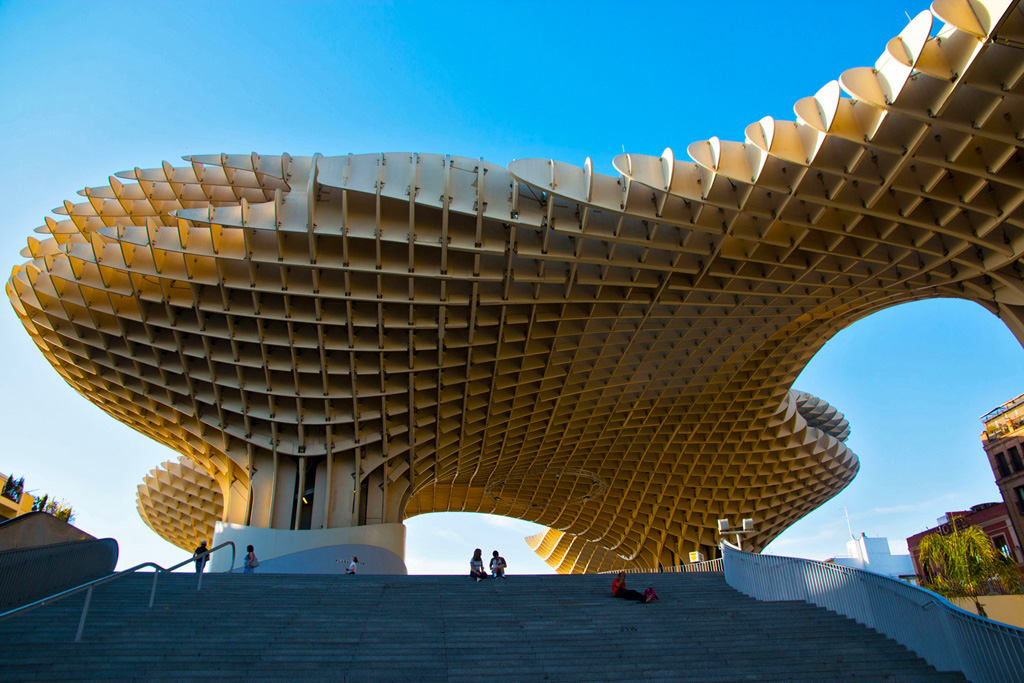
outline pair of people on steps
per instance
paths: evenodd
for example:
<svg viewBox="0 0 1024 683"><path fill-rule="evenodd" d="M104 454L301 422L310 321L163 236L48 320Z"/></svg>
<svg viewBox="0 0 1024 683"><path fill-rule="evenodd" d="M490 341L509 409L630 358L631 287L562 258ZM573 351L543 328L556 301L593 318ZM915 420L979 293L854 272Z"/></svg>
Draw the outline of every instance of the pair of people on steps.
<svg viewBox="0 0 1024 683"><path fill-rule="evenodd" d="M648 588L642 593L626 588L626 573L623 571L618 574L617 578L613 580L612 591L614 597L644 603L649 603L659 600L653 588Z"/></svg>
<svg viewBox="0 0 1024 683"><path fill-rule="evenodd" d="M470 578L474 578L478 581L489 577L484 569L482 558L482 552L479 548L474 551L474 554L470 562ZM490 568L494 578L503 578L507 564L504 558L500 556L497 550L494 550L490 562Z"/></svg>

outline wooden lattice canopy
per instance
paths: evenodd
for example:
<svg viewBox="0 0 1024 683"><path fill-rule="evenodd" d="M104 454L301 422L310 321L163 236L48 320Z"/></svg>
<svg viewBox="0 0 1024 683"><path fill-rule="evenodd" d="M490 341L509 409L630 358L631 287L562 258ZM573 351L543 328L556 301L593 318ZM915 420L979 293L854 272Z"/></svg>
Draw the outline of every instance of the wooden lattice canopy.
<svg viewBox="0 0 1024 683"><path fill-rule="evenodd" d="M138 487L137 498L137 508L140 516L149 527L167 541L185 550L192 551L204 540L209 543L213 540L215 522L223 517L223 497L217 484L197 463L180 455L177 461L165 461L161 466L152 470Z"/></svg>
<svg viewBox="0 0 1024 683"><path fill-rule="evenodd" d="M197 462L218 482L226 521L279 528L315 528L393 522L428 511L467 510L519 516L558 530L540 545L547 560L565 572L610 568L608 563L667 564L716 543L715 519L754 517L759 532L747 542L757 549L845 486L857 471L856 457L838 440L802 417L789 387L808 361L835 332L881 308L930 297L958 297L981 303L1024 340L1024 158L1024 16L1015 1L938 0L889 42L875 66L852 69L795 105L797 121L761 120L748 126L744 143L713 139L688 146L689 160L624 154L614 160L618 178L552 160L518 160L503 168L480 160L428 154L321 156L212 155L187 157L185 166L124 171L48 218L7 283L8 296L36 344L66 381L108 413Z"/></svg>

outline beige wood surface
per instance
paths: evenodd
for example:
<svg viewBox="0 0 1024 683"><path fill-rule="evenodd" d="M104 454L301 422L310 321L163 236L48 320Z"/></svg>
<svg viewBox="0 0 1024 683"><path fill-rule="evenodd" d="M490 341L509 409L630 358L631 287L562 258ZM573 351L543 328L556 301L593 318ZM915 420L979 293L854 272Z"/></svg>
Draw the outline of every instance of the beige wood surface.
<svg viewBox="0 0 1024 683"><path fill-rule="evenodd" d="M430 511L467 510L516 516L559 530L536 542L547 561L564 572L678 563L693 549L712 556L717 518L754 518L758 532L744 542L757 550L850 482L859 465L846 446L801 418L789 388L806 363L834 333L875 311L923 298L954 297L975 301L1001 318L1024 340L1024 165L1019 145L1024 136L1024 18L1015 1L941 0L932 7L946 23L933 33L933 15L924 11L887 45L875 66L850 70L795 106L797 121L760 120L748 126L743 143L714 138L689 145L691 159L622 155L614 160L618 178L561 162L526 158L502 167L474 159L428 154L321 156L210 155L118 174L45 220L7 284L10 300L42 353L69 383L111 415L193 460L216 480L226 521L278 528L332 527L391 522Z"/></svg>
<svg viewBox="0 0 1024 683"><path fill-rule="evenodd" d="M175 461L168 461L153 469L138 488L137 497L137 508L140 516L151 529L167 541L189 552L193 551L203 539L212 547L214 525L223 515L223 497L217 483L196 463L182 455Z"/></svg>

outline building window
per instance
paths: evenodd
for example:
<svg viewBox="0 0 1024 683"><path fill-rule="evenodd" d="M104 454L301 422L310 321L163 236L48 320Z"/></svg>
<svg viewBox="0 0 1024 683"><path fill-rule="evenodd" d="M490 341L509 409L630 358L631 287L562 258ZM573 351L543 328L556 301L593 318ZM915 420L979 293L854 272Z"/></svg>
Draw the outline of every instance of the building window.
<svg viewBox="0 0 1024 683"><path fill-rule="evenodd" d="M1009 455L1011 468L1014 473L1024 471L1024 462L1022 462L1020 452L1016 446L1011 446L1008 451Z"/></svg>
<svg viewBox="0 0 1024 683"><path fill-rule="evenodd" d="M1004 478L1010 475L1010 471L1004 452L995 453L995 457L999 478Z"/></svg>
<svg viewBox="0 0 1024 683"><path fill-rule="evenodd" d="M1004 536L1000 535L993 538L993 542L997 550L1003 554L1006 558L1012 559L1011 552L1006 540Z"/></svg>
<svg viewBox="0 0 1024 683"><path fill-rule="evenodd" d="M1019 512L1024 516L1024 486L1019 486L1014 489L1016 496L1016 505Z"/></svg>

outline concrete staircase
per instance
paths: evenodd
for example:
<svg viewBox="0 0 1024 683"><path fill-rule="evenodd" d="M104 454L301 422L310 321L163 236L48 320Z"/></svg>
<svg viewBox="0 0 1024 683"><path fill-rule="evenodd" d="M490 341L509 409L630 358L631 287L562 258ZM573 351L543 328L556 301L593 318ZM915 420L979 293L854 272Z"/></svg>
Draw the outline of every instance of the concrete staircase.
<svg viewBox="0 0 1024 683"><path fill-rule="evenodd" d="M423 682L652 681L829 681L886 682L965 681L961 674L938 673L902 647L852 621L802 602L761 603L728 588L720 574L672 574L630 575L632 589L656 588L661 601L648 605L614 599L610 594L611 576L518 576L478 583L464 577L257 575L206 575L198 594L195 574L161 576L154 609L146 609L153 574L138 574L96 589L82 644L72 643L84 598L77 596L0 623L0 681L256 681Z"/></svg>

